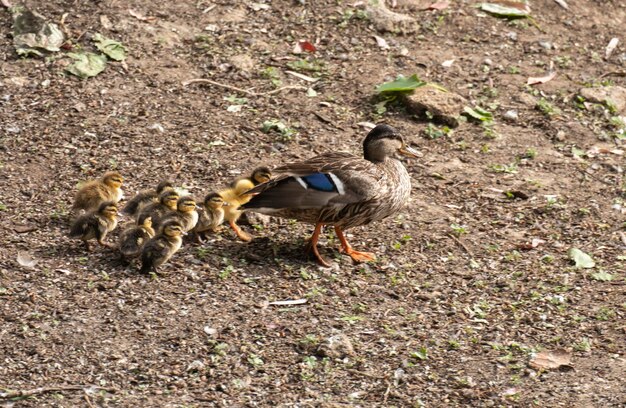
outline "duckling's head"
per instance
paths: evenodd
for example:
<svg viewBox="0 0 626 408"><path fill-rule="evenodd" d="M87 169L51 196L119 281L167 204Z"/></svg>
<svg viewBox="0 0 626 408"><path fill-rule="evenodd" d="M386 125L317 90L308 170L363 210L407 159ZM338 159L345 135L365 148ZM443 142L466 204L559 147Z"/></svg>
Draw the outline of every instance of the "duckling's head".
<svg viewBox="0 0 626 408"><path fill-rule="evenodd" d="M266 167L259 167L255 169L254 170L251 176L251 179L255 185L263 183L269 181L271 178L271 171Z"/></svg>
<svg viewBox="0 0 626 408"><path fill-rule="evenodd" d="M157 194L160 194L166 190L169 190L174 188L174 186L172 182L168 180L162 180L157 186L156 190Z"/></svg>
<svg viewBox="0 0 626 408"><path fill-rule="evenodd" d="M419 157L419 153L410 147L406 145L401 135L391 126L384 124L379 124L369 132L363 143L364 154L364 158L369 161L376 162L382 162L387 158L397 154L413 158Z"/></svg>
<svg viewBox="0 0 626 408"><path fill-rule="evenodd" d="M178 199L177 204L177 210L180 212L185 212L183 213L195 211L196 207L196 203L192 196L183 196Z"/></svg>
<svg viewBox="0 0 626 408"><path fill-rule="evenodd" d="M211 192L205 196L203 203L204 203L205 207L215 210L222 207L225 203L222 197L219 193L215 192Z"/></svg>
<svg viewBox="0 0 626 408"><path fill-rule="evenodd" d="M166 222L163 226L162 229L163 234L168 237L179 237L185 234L182 226L181 223L175 220L174 220Z"/></svg>
<svg viewBox="0 0 626 408"><path fill-rule="evenodd" d="M113 171L104 174L102 178L103 183L108 186L115 188L119 188L123 184L124 178L119 172Z"/></svg>
<svg viewBox="0 0 626 408"><path fill-rule="evenodd" d="M146 229L151 229L152 227L152 217L146 217L141 225L141 227L142 227Z"/></svg>
<svg viewBox="0 0 626 408"><path fill-rule="evenodd" d="M102 203L101 203L97 211L98 214L106 217L112 219L116 217L118 213L118 208L116 203L112 201L107 201Z"/></svg>
<svg viewBox="0 0 626 408"><path fill-rule="evenodd" d="M179 198L180 198L178 193L176 191L172 190L167 190L163 192L162 192L159 197L159 202L164 205L173 210L176 210L177 206L177 202Z"/></svg>

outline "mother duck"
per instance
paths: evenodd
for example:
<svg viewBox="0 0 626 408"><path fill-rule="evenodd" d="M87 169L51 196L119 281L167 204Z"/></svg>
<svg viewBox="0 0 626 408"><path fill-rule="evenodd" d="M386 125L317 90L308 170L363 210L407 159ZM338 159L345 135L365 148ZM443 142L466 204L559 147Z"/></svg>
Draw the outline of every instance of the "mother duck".
<svg viewBox="0 0 626 408"><path fill-rule="evenodd" d="M405 167L396 156L397 154L413 158L418 158L418 152L406 145L399 133L390 125L380 124L371 130L363 142L363 158L344 152L330 152L299 162L288 164L277 168L272 172L278 176L245 192L254 196L242 209L296 220L316 225L307 247L307 252L312 252L319 264L326 267L330 266L318 253L317 244L323 225L332 225L341 244L340 252L346 253L356 262L374 261L376 257L373 253L355 251L344 237L344 230L384 219L399 212L409 199L411 188L410 177Z"/></svg>

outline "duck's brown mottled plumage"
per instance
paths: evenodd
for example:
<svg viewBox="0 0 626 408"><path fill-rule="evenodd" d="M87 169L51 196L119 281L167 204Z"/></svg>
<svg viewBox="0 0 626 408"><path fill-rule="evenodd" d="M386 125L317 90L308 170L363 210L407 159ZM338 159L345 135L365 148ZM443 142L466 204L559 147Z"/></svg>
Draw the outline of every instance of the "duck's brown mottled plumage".
<svg viewBox="0 0 626 408"><path fill-rule="evenodd" d="M317 252L316 243L323 225L333 225L340 240L344 251L356 261L367 261L375 258L373 254L359 252L352 249L343 235L344 230L378 221L395 214L403 208L409 198L411 190L410 176L402 163L393 156L397 153L412 157L417 157L416 152L406 146L400 135L389 125L378 125L368 134L363 143L364 154L362 158L345 152L331 152L300 162L288 164L273 170L277 177L246 192L255 196L242 208L249 210L315 224L316 228L311 241L310 249L321 264L328 265Z"/></svg>

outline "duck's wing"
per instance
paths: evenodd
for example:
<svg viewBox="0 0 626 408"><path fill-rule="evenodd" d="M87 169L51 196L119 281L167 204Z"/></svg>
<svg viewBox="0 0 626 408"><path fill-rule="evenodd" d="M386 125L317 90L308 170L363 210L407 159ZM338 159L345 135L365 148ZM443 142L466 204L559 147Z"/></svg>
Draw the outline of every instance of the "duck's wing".
<svg viewBox="0 0 626 408"><path fill-rule="evenodd" d="M285 165L274 170L279 176L246 192L255 196L243 207L247 209L256 209L263 208L270 209L293 208L303 209L320 208L333 205L340 206L369 200L378 194L381 177L380 171L375 164L356 156L347 153L337 152L315 157L305 161Z"/></svg>

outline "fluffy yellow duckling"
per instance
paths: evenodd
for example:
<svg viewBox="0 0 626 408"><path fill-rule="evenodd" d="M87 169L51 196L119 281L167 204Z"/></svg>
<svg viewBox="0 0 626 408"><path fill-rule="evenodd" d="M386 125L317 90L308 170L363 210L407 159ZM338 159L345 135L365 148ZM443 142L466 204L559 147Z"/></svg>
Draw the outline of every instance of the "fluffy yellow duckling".
<svg viewBox="0 0 626 408"><path fill-rule="evenodd" d="M176 220L171 220L163 225L161 232L148 241L142 250L141 259L141 273L158 272L158 268L170 259L180 248L182 244L182 237L185 233L181 224Z"/></svg>
<svg viewBox="0 0 626 408"><path fill-rule="evenodd" d="M140 211L137 220L137 225L142 225L146 218L151 217L153 225L156 227L159 223L161 219L171 211L175 211L177 207L177 202L180 197L178 193L174 190L165 190L159 197L159 201L154 203L149 204Z"/></svg>
<svg viewBox="0 0 626 408"><path fill-rule="evenodd" d="M218 192L211 192L205 196L201 210L199 212L199 217L197 225L193 230L197 241L202 242L203 238L205 238L205 233L208 231L217 232L224 220L224 210L223 206L227 204L220 195Z"/></svg>
<svg viewBox="0 0 626 408"><path fill-rule="evenodd" d="M80 216L74 221L71 227L69 237L76 238L82 239L88 251L91 250L88 241L95 238L99 244L105 247L111 248L115 245L104 241L108 233L114 230L117 225L117 215L118 211L117 204L112 201L107 201L100 204L98 208Z"/></svg>
<svg viewBox="0 0 626 408"><path fill-rule="evenodd" d="M196 201L190 196L179 197L176 211L172 211L168 213L159 221L159 225L163 225L170 220L176 220L180 222L184 232L191 231L197 224L199 216L198 215Z"/></svg>
<svg viewBox="0 0 626 408"><path fill-rule="evenodd" d="M242 213L239 209L240 206L249 202L252 196L244 193L254 187L271 179L271 171L266 167L258 167L253 172L251 176L237 179L227 188L218 193L228 205L224 209L224 221L228 222L231 227L240 239L247 242L251 240L251 236L240 228L236 223Z"/></svg>
<svg viewBox="0 0 626 408"><path fill-rule="evenodd" d="M130 199L122 210L123 213L133 217L137 216L145 206L158 201L160 194L166 190L173 189L173 183L168 180L164 180L157 185L156 190L145 190L138 193L131 199Z"/></svg>
<svg viewBox="0 0 626 408"><path fill-rule="evenodd" d="M123 183L124 179L119 172L114 171L105 173L101 179L86 182L79 190L76 194L72 208L72 213L77 213L79 210L90 211L98 208L100 204L106 201L112 201L115 203L119 202L123 197L123 193L121 187Z"/></svg>
<svg viewBox="0 0 626 408"><path fill-rule="evenodd" d="M138 257L142 252L143 248L148 240L155 236L155 232L152 226L152 221L151 217L147 217L141 225L133 225L124 230L120 236L119 243L119 249L123 259L128 260Z"/></svg>

